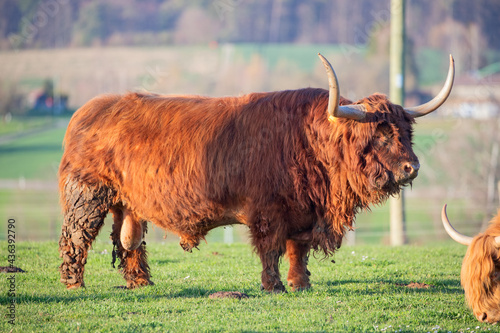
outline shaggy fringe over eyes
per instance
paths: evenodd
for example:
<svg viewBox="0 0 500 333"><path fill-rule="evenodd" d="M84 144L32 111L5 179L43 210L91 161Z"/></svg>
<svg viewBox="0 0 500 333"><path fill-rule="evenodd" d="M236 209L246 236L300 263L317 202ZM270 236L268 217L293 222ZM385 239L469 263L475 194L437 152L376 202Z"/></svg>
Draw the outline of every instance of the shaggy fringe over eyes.
<svg viewBox="0 0 500 333"><path fill-rule="evenodd" d="M363 202L372 203L379 203L385 200L389 196L399 192L400 186L384 187L391 180L389 174L390 168L400 162L394 158L417 159L412 150L412 138L414 119L407 114L402 107L392 104L384 94L374 94L353 104L365 104L368 113L367 120L359 123L349 120L344 121L341 126L336 127L332 135L335 141L340 142L344 160L349 162L350 175L358 175L358 170L362 170L366 177L350 178L350 184ZM386 151L375 148L375 135L380 124L385 124L395 136L390 138L392 146L390 150ZM349 100L342 100L340 104L351 104ZM375 193L372 189L379 189ZM372 197L376 193L378 197Z"/></svg>
<svg viewBox="0 0 500 333"><path fill-rule="evenodd" d="M500 235L500 218L497 216L491 223L486 232L475 237L468 249L462 265L461 276L461 283L464 289L467 301L476 316L494 310L500 311L500 293L499 282L500 266L499 249L495 246L494 237Z"/></svg>

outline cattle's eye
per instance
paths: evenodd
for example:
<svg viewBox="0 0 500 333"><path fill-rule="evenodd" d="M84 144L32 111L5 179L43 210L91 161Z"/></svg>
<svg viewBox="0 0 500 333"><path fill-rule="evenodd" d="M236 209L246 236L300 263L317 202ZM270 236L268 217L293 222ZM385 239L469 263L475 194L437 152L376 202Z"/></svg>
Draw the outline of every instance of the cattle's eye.
<svg viewBox="0 0 500 333"><path fill-rule="evenodd" d="M389 124L385 123L381 123L383 124L378 125L377 129L375 133L375 145L379 147L386 147L390 146L393 141L393 132Z"/></svg>

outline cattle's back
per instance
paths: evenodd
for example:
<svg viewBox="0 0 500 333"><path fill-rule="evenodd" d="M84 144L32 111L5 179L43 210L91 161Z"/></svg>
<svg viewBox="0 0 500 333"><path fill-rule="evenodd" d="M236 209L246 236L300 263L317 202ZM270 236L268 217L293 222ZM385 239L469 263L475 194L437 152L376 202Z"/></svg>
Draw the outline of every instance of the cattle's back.
<svg viewBox="0 0 500 333"><path fill-rule="evenodd" d="M153 221L182 219L205 218L217 218L223 208L250 197L274 196L292 190L288 172L297 145L303 145L300 124L305 114L308 102L302 100L302 105L295 103L293 109L270 94L253 94L235 98L210 98L194 96L167 97L132 93L122 96L113 95L97 97L80 108L70 122L65 139L65 150L60 169L60 183L63 184L68 176L90 184L103 183L114 188L120 196L120 200L141 214L143 218Z"/></svg>

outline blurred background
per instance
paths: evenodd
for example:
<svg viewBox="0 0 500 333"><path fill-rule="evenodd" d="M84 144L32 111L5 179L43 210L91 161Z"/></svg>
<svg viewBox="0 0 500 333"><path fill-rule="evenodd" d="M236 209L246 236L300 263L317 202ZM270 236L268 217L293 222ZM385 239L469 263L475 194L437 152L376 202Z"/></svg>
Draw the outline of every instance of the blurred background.
<svg viewBox="0 0 500 333"><path fill-rule="evenodd" d="M71 113L97 94L144 90L167 94L198 94L212 96L238 95L253 92L327 86L327 78L316 53L321 52L330 60L339 76L341 95L356 100L376 92L389 93L389 47L390 1L348 0L191 0L0 0L0 217L4 226L0 230L0 239L6 239L7 218L16 219L17 240L58 240L62 220L57 195L57 171L62 152L62 141ZM422 163L419 176L406 191L407 236L410 244L449 241L441 226L440 209L447 202L450 219L461 232L473 235L483 229L499 208L500 174L500 2L496 0L464 0L408 1L406 5L406 107L426 102L439 91L446 77L449 53L454 56L457 70L453 91L449 99L436 113L419 119L416 126L414 149ZM357 215L355 244L389 243L389 215L388 204ZM212 231L208 241L246 241L246 229L237 227ZM164 231L152 229L148 240L163 241ZM108 241L110 222L98 239ZM169 235L166 240L178 241L176 237Z"/></svg>

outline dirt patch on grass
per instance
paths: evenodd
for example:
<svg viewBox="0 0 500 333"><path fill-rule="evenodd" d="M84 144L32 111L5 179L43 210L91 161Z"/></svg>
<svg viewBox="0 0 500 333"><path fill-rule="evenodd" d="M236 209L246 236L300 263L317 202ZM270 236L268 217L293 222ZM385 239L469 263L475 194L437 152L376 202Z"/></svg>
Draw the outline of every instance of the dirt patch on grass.
<svg viewBox="0 0 500 333"><path fill-rule="evenodd" d="M217 292L210 295L209 296L210 299L225 298L232 298L239 299L248 298L250 297L246 294L239 292L227 292L219 291L221 292Z"/></svg>
<svg viewBox="0 0 500 333"><path fill-rule="evenodd" d="M8 267L0 267L0 273L25 273L25 271L19 268L14 266L15 267L6 266Z"/></svg>
<svg viewBox="0 0 500 333"><path fill-rule="evenodd" d="M411 282L408 284L396 284L396 285L410 288L415 289L427 289L432 287L434 286L425 283Z"/></svg>

